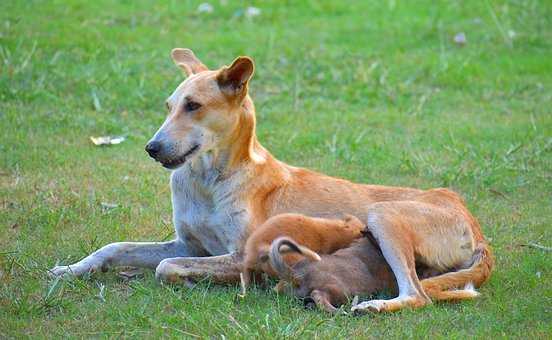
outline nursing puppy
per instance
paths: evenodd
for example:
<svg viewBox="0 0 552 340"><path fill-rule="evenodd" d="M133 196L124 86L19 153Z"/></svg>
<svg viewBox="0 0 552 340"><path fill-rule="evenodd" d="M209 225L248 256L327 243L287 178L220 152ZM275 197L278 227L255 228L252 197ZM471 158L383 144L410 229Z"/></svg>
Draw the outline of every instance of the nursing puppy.
<svg viewBox="0 0 552 340"><path fill-rule="evenodd" d="M288 236L302 245L295 246L304 254L308 254L313 258L318 257L317 253L322 254L329 254L350 245L352 241L362 236L365 225L357 218L351 215L345 215L343 219L332 219L316 218L294 213L286 213L272 217L256 229L247 240L244 251L242 293L245 294L245 289L249 284L253 273L264 272L273 277L278 275L270 266L268 254L272 243L277 237ZM284 255L286 263L293 265L304 257L296 253Z"/></svg>
<svg viewBox="0 0 552 340"><path fill-rule="evenodd" d="M377 292L387 290L391 292L397 292L397 286L395 277L376 244L367 238L356 240L350 247L341 249L330 255L322 255L316 258L309 252L304 252L304 247L288 237L282 237L275 240L272 244L269 255L270 263L281 279L291 283L295 295L307 301L312 300L321 309L330 313L338 312L338 307L346 303L354 296L369 296ZM299 255L303 255L303 259L291 266L287 262L282 253L294 252Z"/></svg>
<svg viewBox="0 0 552 340"><path fill-rule="evenodd" d="M364 234L365 238L357 240L348 248L341 249L330 255L319 256L315 253L287 237L278 238L272 243L268 258L273 268L278 274L279 278L291 284L295 295L307 301L311 300L321 309L334 314L338 307L346 303L353 296L369 296L377 292L386 291L396 293L398 288L396 278L383 255L377 241L368 230ZM472 299L478 295L470 281L460 289L443 290L435 283L448 279L452 276L465 276L472 272L479 270L485 260L486 252L484 247L475 248L470 261L463 266L450 269L447 273L437 272L423 265L417 267L413 274L421 278L421 291L432 300L440 300L457 301L467 299ZM291 266L282 255L290 252L294 252L303 256L303 260L297 262ZM363 312L358 310L358 304L352 307L353 312Z"/></svg>

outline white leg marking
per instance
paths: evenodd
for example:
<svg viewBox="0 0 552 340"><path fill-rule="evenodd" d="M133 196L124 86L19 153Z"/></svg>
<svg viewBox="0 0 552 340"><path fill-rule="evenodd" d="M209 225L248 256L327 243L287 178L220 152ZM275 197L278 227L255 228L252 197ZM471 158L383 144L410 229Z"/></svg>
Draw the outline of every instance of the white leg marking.
<svg viewBox="0 0 552 340"><path fill-rule="evenodd" d="M380 312L387 309L387 304L399 304L405 306L417 299L423 298L415 287L414 283L409 273L409 268L401 260L401 254L384 242L380 241L381 234L378 227L378 223L377 214L373 213L368 213L368 226L378 241L382 253L392 270L396 278L399 290L399 296L389 300L374 300L366 301L352 307L351 312Z"/></svg>
<svg viewBox="0 0 552 340"><path fill-rule="evenodd" d="M69 275L78 276L115 266L127 266L151 268L154 269L163 259L181 256L189 256L185 244L177 239L169 242L124 242L108 244L80 261L74 264L66 266L56 266L49 271L51 275L56 276Z"/></svg>

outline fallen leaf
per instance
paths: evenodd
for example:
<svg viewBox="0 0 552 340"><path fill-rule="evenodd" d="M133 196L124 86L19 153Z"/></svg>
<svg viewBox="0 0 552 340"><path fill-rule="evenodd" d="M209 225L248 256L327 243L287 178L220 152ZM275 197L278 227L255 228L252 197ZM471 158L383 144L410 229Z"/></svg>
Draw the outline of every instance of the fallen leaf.
<svg viewBox="0 0 552 340"><path fill-rule="evenodd" d="M90 138L93 143L98 146L113 145L119 144L125 140L125 137L121 136L103 136L95 137L91 136Z"/></svg>
<svg viewBox="0 0 552 340"><path fill-rule="evenodd" d="M139 277L143 276L144 273L142 269L138 268L128 268L127 270L119 272L118 275L120 277L124 279L125 280L130 280Z"/></svg>
<svg viewBox="0 0 552 340"><path fill-rule="evenodd" d="M101 207L106 211L114 209L118 207L118 204L115 203L101 202Z"/></svg>

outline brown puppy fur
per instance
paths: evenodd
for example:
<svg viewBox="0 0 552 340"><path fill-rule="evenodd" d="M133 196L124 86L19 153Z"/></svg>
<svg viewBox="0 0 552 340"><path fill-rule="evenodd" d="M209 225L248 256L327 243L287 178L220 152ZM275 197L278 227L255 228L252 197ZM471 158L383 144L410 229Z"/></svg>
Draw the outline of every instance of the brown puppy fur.
<svg viewBox="0 0 552 340"><path fill-rule="evenodd" d="M292 284L294 294L298 297L305 299L310 299L321 309L334 314L338 307L346 303L354 296L369 296L376 292L387 290L391 292L397 291L396 280L390 268L381 253L377 245L365 238L355 241L349 248L341 249L330 255L321 255L321 260L317 261L308 253L303 252L304 248L288 237L283 237L275 240L272 244L269 256L270 262L280 278ZM282 253L292 251L299 255L305 255L302 259L290 267Z"/></svg>
<svg viewBox="0 0 552 340"><path fill-rule="evenodd" d="M272 268L268 260L268 254L272 243L277 237L287 236L294 239L303 246L310 249L303 249L304 254L310 251L321 254L329 254L350 245L352 241L362 236L365 225L357 218L351 215L347 215L342 219L329 219L309 217L301 214L288 213L273 216L255 230L246 241L243 266L243 294L254 272L264 272L273 277L278 275ZM290 253L285 256L286 263L293 265L304 257L296 253Z"/></svg>
<svg viewBox="0 0 552 340"><path fill-rule="evenodd" d="M397 283L394 275L382 254L380 249L375 240L368 231L367 238L355 241L350 247L341 249L330 255L323 255L319 257L309 249L298 244L292 239L285 237L278 238L272 243L269 255L270 263L281 279L290 283L296 296L307 300L311 299L319 309L332 313L337 312L337 307L341 306L355 296L368 296L384 290L391 292L397 292ZM421 285L430 298L436 300L460 300L474 298L478 294L471 288L444 291L435 288L434 283L437 278L429 278L421 281ZM478 249L473 253L470 267L459 270L454 273L469 272L480 266L482 262L482 249ZM305 258L291 266L282 255L291 251L301 255ZM426 268L419 268L424 273L419 275L429 276L434 274L428 272Z"/></svg>

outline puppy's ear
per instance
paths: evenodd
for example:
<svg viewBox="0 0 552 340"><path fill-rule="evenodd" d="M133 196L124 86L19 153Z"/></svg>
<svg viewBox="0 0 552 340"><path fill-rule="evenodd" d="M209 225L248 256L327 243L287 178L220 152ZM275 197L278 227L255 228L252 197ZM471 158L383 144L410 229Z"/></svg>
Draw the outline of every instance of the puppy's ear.
<svg viewBox="0 0 552 340"><path fill-rule="evenodd" d="M365 226L360 219L353 215L348 214L344 214L343 219L343 223L344 221L345 225L360 229L363 229Z"/></svg>
<svg viewBox="0 0 552 340"><path fill-rule="evenodd" d="M252 59L245 56L235 58L231 66L222 68L219 72L216 79L220 88L229 95L245 95L247 92L247 85L254 72L254 64Z"/></svg>
<svg viewBox="0 0 552 340"><path fill-rule="evenodd" d="M179 67L189 76L193 74L208 70L208 69L194 54L190 49L182 48L176 48L171 51L171 56L175 64Z"/></svg>

